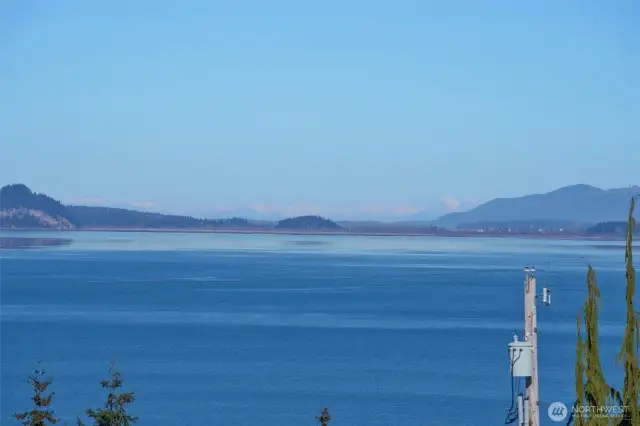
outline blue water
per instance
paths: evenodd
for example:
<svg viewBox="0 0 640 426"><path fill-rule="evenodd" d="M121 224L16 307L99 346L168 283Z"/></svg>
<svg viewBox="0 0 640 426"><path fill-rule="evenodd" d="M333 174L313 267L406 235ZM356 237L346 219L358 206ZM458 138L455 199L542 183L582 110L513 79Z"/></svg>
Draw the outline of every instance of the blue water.
<svg viewBox="0 0 640 426"><path fill-rule="evenodd" d="M575 318L584 300L587 262L597 267L603 299L600 344L605 371L613 384L619 383L622 373L615 361L624 325L624 252L615 248L621 243L527 239L249 235L62 232L76 241L73 246L1 252L1 424L9 424L13 412L29 408L30 389L24 380L40 359L54 379L56 413L71 424L87 408L100 406L104 398L98 382L105 377L111 359L123 371L126 390L135 390L137 398L131 409L141 425L314 425L314 418L325 405L333 413L332 425L502 425L511 399L507 346L515 328L520 334L523 326L523 266L533 264L539 268L538 285L553 288L553 306L539 309L541 424L551 424L545 410L552 401L573 402L574 392Z"/></svg>

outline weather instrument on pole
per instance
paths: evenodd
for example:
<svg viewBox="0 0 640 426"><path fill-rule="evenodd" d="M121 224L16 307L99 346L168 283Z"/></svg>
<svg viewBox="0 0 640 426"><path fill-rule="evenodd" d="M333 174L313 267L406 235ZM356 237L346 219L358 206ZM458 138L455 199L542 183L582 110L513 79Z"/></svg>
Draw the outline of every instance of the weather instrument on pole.
<svg viewBox="0 0 640 426"><path fill-rule="evenodd" d="M513 340L509 345L510 373L511 377L531 377L532 371L532 345L530 341L519 341L518 336L514 334Z"/></svg>
<svg viewBox="0 0 640 426"><path fill-rule="evenodd" d="M543 289L542 296L542 300L545 306L550 306L551 304L551 290L545 287Z"/></svg>

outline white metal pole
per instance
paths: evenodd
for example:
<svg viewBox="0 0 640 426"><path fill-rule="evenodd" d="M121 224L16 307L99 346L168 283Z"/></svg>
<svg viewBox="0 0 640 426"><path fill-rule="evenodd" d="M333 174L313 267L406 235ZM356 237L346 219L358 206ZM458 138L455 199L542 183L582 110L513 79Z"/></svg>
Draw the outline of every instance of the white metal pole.
<svg viewBox="0 0 640 426"><path fill-rule="evenodd" d="M539 418L539 393L538 366L537 325L536 286L535 270L532 274L530 282L530 288L532 308L532 378L531 406L532 414L531 421L534 426L539 426L540 419Z"/></svg>
<svg viewBox="0 0 640 426"><path fill-rule="evenodd" d="M520 394L518 394L517 402L518 414L518 426L525 426L524 409L524 405L523 396L520 392Z"/></svg>
<svg viewBox="0 0 640 426"><path fill-rule="evenodd" d="M532 375L526 379L526 416L528 420L527 426L539 426L539 407L538 386L537 363L537 338L536 309L535 302L536 288L535 269L525 268L525 340L531 342L532 346Z"/></svg>

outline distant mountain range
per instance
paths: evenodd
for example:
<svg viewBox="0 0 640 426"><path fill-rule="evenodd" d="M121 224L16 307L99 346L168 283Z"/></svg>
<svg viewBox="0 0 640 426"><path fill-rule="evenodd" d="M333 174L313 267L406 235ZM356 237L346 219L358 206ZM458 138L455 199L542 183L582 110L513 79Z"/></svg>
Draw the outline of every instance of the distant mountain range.
<svg viewBox="0 0 640 426"><path fill-rule="evenodd" d="M432 209L413 214L400 213L396 214L382 212L378 213L360 212L338 212L324 211L320 212L312 211L300 212L301 215L319 215L329 217L336 221L379 222L385 222L387 223L408 221L417 222L433 221L450 210L438 207L437 209ZM241 217L256 221L270 221L275 222L281 220L282 218L295 215L284 209L281 211L263 211L248 207L244 208L218 210L204 209L188 211L188 214L200 217Z"/></svg>
<svg viewBox="0 0 640 426"><path fill-rule="evenodd" d="M407 222L422 222L426 221L433 222L439 218L447 214L457 212L464 212L470 210L479 204L465 201L445 200L428 208L400 219L401 220Z"/></svg>
<svg viewBox="0 0 640 426"><path fill-rule="evenodd" d="M102 228L113 229L251 229L270 227L283 230L289 229L340 230L340 226L331 220L315 216L304 216L282 220L277 222L259 222L237 217L218 219L204 219L186 216L146 212L113 207L65 205L47 195L34 192L23 184L6 185L0 189L0 228L9 229L28 229L32 228L43 229L98 229Z"/></svg>
<svg viewBox="0 0 640 426"><path fill-rule="evenodd" d="M547 193L510 198L497 198L483 204L446 200L416 213L401 214L379 213L324 213L334 220L340 222L350 222L421 223L428 222L433 225L450 229L456 229L460 227L471 227L504 225L508 222L518 226L565 227L575 228L579 226L592 225L599 222L620 220L626 213L630 197L640 193L640 186L635 186L606 190L583 184L579 184L561 188ZM248 208L234 210L214 212L197 216L212 217L226 215L247 218L251 220L277 221L283 218L286 214L274 211L260 211Z"/></svg>
<svg viewBox="0 0 640 426"><path fill-rule="evenodd" d="M65 205L46 195L33 192L24 184L14 184L0 188L0 228L106 229L197 229L298 230L380 233L438 234L472 232L523 234L555 233L590 234L618 234L626 228L626 217L631 197L640 194L640 186L605 190L587 185L573 185L543 194L528 195L523 197L495 199L464 212L446 214L434 221L409 220L390 223L370 220L335 221L315 215L305 215L280 220L258 221L240 217L210 219L109 207Z"/></svg>
<svg viewBox="0 0 640 426"><path fill-rule="evenodd" d="M445 214L455 211L466 211L478 205L478 203L446 199L434 203L430 203L429 206L418 211L408 208L404 211L383 210L371 211L367 209L347 211L324 209L305 211L283 207L279 209L275 208L264 210L258 207L243 207L232 209L193 209L184 213L199 217L242 217L250 220L271 221L277 221L285 217L293 216L294 212L305 215L316 214L329 217L336 221L379 222L393 223L398 222L422 222L433 221ZM131 208L131 206L122 206L126 208Z"/></svg>
<svg viewBox="0 0 640 426"><path fill-rule="evenodd" d="M108 207L80 206L65 205L47 195L33 192L26 186L22 184L6 185L0 189L0 228L41 228L60 229L93 228L107 227L114 228L197 228L235 226L252 226L246 219L237 218L210 220L212 219L200 219L187 216L169 215Z"/></svg>
<svg viewBox="0 0 640 426"><path fill-rule="evenodd" d="M465 212L449 213L434 221L434 225L444 228L457 228L463 226L469 227L475 224L489 223L496 224L511 222L530 223L557 222L559 226L566 226L591 225L601 222L613 222L626 220L629 204L631 197L640 194L640 186L634 186L606 190L588 185L580 184L564 187L547 193L511 198L497 198Z"/></svg>

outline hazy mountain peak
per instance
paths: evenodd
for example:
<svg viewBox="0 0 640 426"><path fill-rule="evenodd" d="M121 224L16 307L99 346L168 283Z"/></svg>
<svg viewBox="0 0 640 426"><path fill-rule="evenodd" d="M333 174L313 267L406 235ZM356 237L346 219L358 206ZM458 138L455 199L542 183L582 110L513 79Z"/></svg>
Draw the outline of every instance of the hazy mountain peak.
<svg viewBox="0 0 640 426"><path fill-rule="evenodd" d="M548 194L600 194L606 191L605 190L591 185L585 184L574 184L557 189L549 192Z"/></svg>
<svg viewBox="0 0 640 426"><path fill-rule="evenodd" d="M527 220L570 221L591 224L601 222L621 220L626 217L630 197L640 192L640 187L635 186L606 190L585 184L577 184L560 188L546 193L527 195L519 197L494 199L490 201L465 212L447 214L441 217L435 222L437 226L446 227L455 227L464 223L529 221Z"/></svg>

